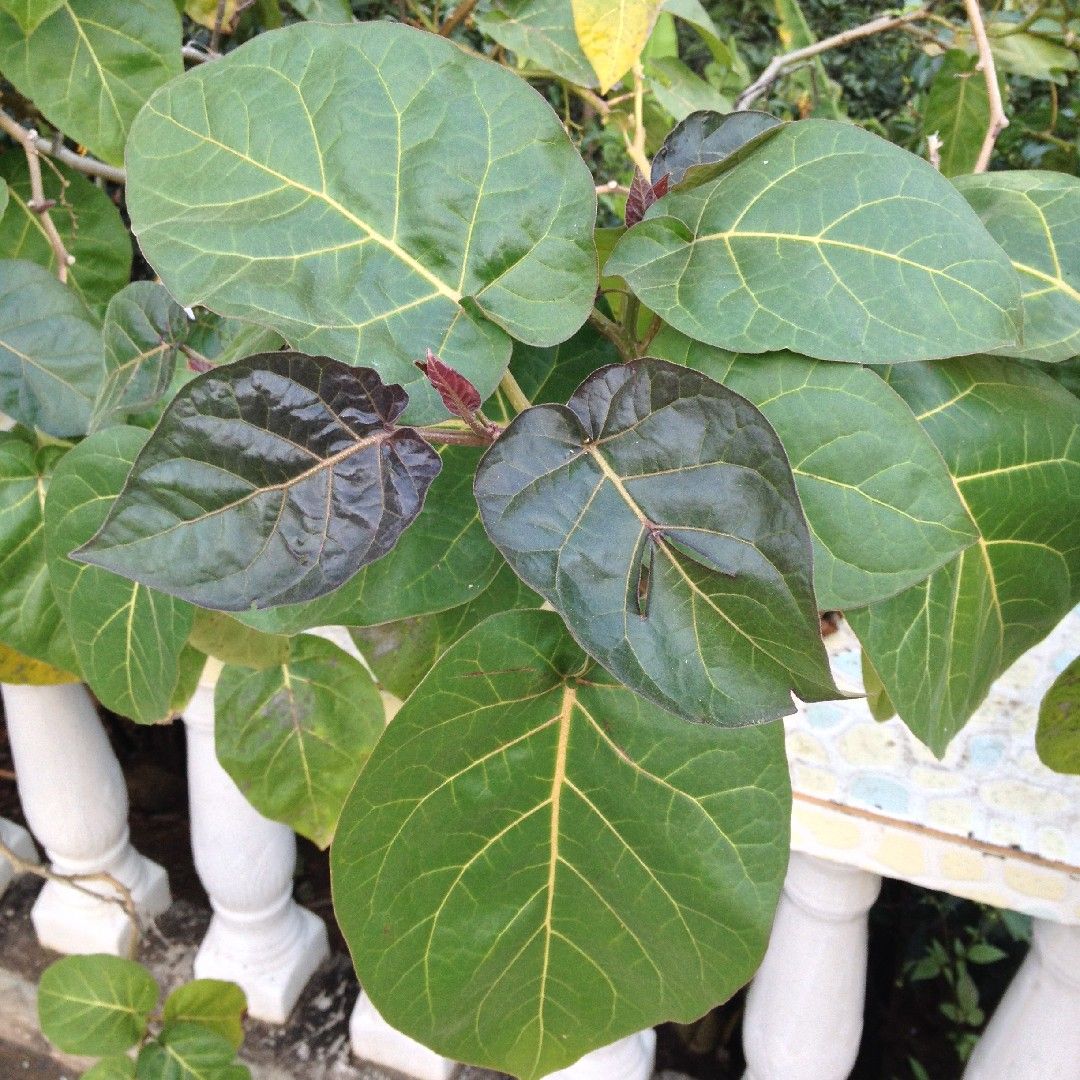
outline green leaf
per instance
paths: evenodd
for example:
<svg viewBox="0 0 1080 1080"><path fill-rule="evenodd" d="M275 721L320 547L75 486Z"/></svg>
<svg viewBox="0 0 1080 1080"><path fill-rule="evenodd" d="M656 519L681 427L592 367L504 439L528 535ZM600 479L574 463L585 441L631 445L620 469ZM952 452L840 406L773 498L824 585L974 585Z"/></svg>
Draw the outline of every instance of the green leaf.
<svg viewBox="0 0 1080 1080"><path fill-rule="evenodd" d="M872 717L879 722L885 722L896 715L896 711L880 678L870 662L865 652L860 653L862 677L867 704Z"/></svg>
<svg viewBox="0 0 1080 1080"><path fill-rule="evenodd" d="M224 663L261 670L279 665L286 661L289 651L289 639L282 635L265 633L245 625L224 612L201 609L196 609L189 643L199 651Z"/></svg>
<svg viewBox="0 0 1080 1080"><path fill-rule="evenodd" d="M62 684L81 681L79 676L62 670L46 663L23 655L5 644L0 643L0 683L41 686Z"/></svg>
<svg viewBox="0 0 1080 1080"><path fill-rule="evenodd" d="M189 331L186 314L159 283L140 281L128 285L112 297L107 308L102 332L105 360L105 378L93 408L91 431L122 420L132 413L151 408L168 392L173 380L179 348Z"/></svg>
<svg viewBox="0 0 1080 1080"><path fill-rule="evenodd" d="M594 88L597 84L596 74L581 49L574 26L570 0L492 0L477 10L474 21L480 31L518 56L578 86Z"/></svg>
<svg viewBox="0 0 1080 1080"><path fill-rule="evenodd" d="M81 671L99 700L108 708L141 723L157 723L170 714L171 696L179 678L179 659L192 625L193 611L189 605L110 572L71 561L67 554L97 533L147 437L145 430L116 426L89 437L66 454L55 470L45 501L45 542L51 586L72 638Z"/></svg>
<svg viewBox="0 0 1080 1080"><path fill-rule="evenodd" d="M970 173L977 163L990 121L990 106L986 80L978 66L978 58L961 49L951 49L944 54L941 65L930 86L923 116L922 131L923 139L935 134L941 139L940 170L947 178Z"/></svg>
<svg viewBox="0 0 1080 1080"><path fill-rule="evenodd" d="M150 973L138 963L109 955L94 954L65 957L51 964L42 974L38 988L38 1012L42 1033L64 1053L99 1056L121 1052L136 1044L146 1032L149 1017L158 1001L158 987Z"/></svg>
<svg viewBox="0 0 1080 1080"><path fill-rule="evenodd" d="M25 31L29 31L60 7L64 0L0 0L0 13L7 12L18 24Z"/></svg>
<svg viewBox="0 0 1080 1080"><path fill-rule="evenodd" d="M989 37L995 61L1002 71L1036 80L1050 81L1065 85L1064 73L1080 70L1080 60L1077 56L1074 43L1063 44L1033 33L995 33L996 26L991 21ZM975 48L970 36L961 32L956 38ZM1002 29L1013 30L1007 23Z"/></svg>
<svg viewBox="0 0 1080 1080"><path fill-rule="evenodd" d="M888 382L906 400L938 448L980 533L979 540L919 584L882 603L847 615L899 715L917 736L939 757L986 695L994 681L1014 660L1044 637L1080 599L1080 401L1037 370L989 357L889 369Z"/></svg>
<svg viewBox="0 0 1080 1080"><path fill-rule="evenodd" d="M128 207L143 251L174 298L276 328L297 348L376 367L386 382L400 382L412 397L412 421L445 417L441 403L413 364L429 347L488 396L506 370L511 336L546 346L566 339L584 322L593 301L597 279L592 234L596 204L593 180L551 107L517 76L434 35L381 21L346 26L297 24L279 33L261 35L217 63L202 65L157 94L135 122L128 157ZM236 112L235 100L259 101L269 95L274 107ZM221 175L230 177L224 197Z"/></svg>
<svg viewBox="0 0 1080 1080"><path fill-rule="evenodd" d="M842 120L844 114L840 106L842 88L831 79L820 56L814 56L803 69L789 73L785 81L797 100L798 109L803 116L812 105L811 116ZM784 52L811 46L818 40L811 28L798 0L774 0L780 51Z"/></svg>
<svg viewBox="0 0 1080 1080"><path fill-rule="evenodd" d="M974 352L1016 342L1020 332L1019 285L1011 264L955 189L927 163L860 128L828 121L810 120L786 125L715 180L694 189L671 193L650 208L644 221L624 234L604 272L623 276L644 303L674 327L699 340L735 351L760 352L786 348L816 358L854 362L909 361Z"/></svg>
<svg viewBox="0 0 1080 1080"><path fill-rule="evenodd" d="M733 726L773 719L793 712L792 689L806 702L842 696L833 684L820 635L811 574L811 544L788 463L776 434L753 405L699 373L656 359L602 369L589 377L565 406L541 405L519 415L484 457L476 474L475 492L487 533L522 579L560 611L580 645L633 690L687 720Z"/></svg>
<svg viewBox="0 0 1080 1080"><path fill-rule="evenodd" d="M735 164L779 129L783 123L767 113L751 110L729 113L725 111L703 110L687 115L668 135L652 161L651 180L655 185L667 175L670 189L693 187L712 179Z"/></svg>
<svg viewBox="0 0 1080 1080"><path fill-rule="evenodd" d="M325 357L280 352L257 355L199 376L177 393L139 457L101 530L75 553L78 560L93 563L207 608L237 611L311 599L331 591L390 550L421 509L427 489L441 467L441 458L413 429L395 424L408 398L399 386L384 386L372 369L350 367Z"/></svg>
<svg viewBox="0 0 1080 1080"><path fill-rule="evenodd" d="M646 82L658 104L676 120L680 121L696 111L702 110L725 111L731 109L731 102L681 60L676 57L662 57L648 60L645 66Z"/></svg>
<svg viewBox="0 0 1080 1080"><path fill-rule="evenodd" d="M322 22L333 23L341 23L354 21L350 5L347 0L288 0L289 6L305 19Z"/></svg>
<svg viewBox="0 0 1080 1080"><path fill-rule="evenodd" d="M70 637L50 585L45 552L44 507L46 492L54 467L65 451L58 446L47 446L38 450L26 432L0 432L0 642L19 653L67 671L79 672Z"/></svg>
<svg viewBox="0 0 1080 1080"><path fill-rule="evenodd" d="M177 987L166 999L163 1016L167 1031L170 1026L188 1022L197 1024L214 1032L226 1039L235 1050L239 1050L244 1038L242 1018L247 1008L246 996L241 987L232 982L214 979L197 979Z"/></svg>
<svg viewBox="0 0 1080 1080"><path fill-rule="evenodd" d="M172 0L126 0L119 18L114 0L59 0L48 17L27 26L0 9L0 69L22 94L30 98L52 124L111 164L123 165L125 142L132 119L153 91L182 71L180 18Z"/></svg>
<svg viewBox="0 0 1080 1080"><path fill-rule="evenodd" d="M638 698L599 669L569 639L556 613L537 611L496 615L478 626L448 651L389 725L346 804L330 857L335 909L365 989L388 1022L448 1056L492 1067L531 1080L567 1065L583 1053L662 1020L690 1021L728 997L752 975L763 954L786 863L790 798L780 724L728 732L684 724Z"/></svg>
<svg viewBox="0 0 1080 1080"><path fill-rule="evenodd" d="M602 93L606 93L625 75L638 60L649 38L661 7L661 0L571 0L575 31L582 51L596 73L599 87Z"/></svg>
<svg viewBox="0 0 1080 1080"><path fill-rule="evenodd" d="M119 211L106 192L77 172L55 161L41 169L45 197L56 202L49 214L67 250L76 260L68 269L68 284L95 318L99 318L110 297L131 280L132 242ZM56 274L56 255L42 227L40 216L29 209L30 187L26 159L21 150L14 150L0 156L0 176L6 179L10 188L11 200L6 211L0 210L0 249L8 258L20 258L37 263Z"/></svg>
<svg viewBox="0 0 1080 1080"><path fill-rule="evenodd" d="M53 436L66 437L85 434L89 422L91 407L104 373L100 332L75 294L45 269L29 261L0 259L0 411L29 427L36 427Z"/></svg>
<svg viewBox="0 0 1080 1080"><path fill-rule="evenodd" d="M1004 355L1025 357L1046 362L1062 362L1080 354L1080 179L1060 173L1036 171L1018 171L961 177L954 183L978 214L991 235L1003 248L1020 276L1024 313L1023 346L1009 346L996 350Z"/></svg>
<svg viewBox="0 0 1080 1080"><path fill-rule="evenodd" d="M713 20L699 0L664 0L661 10L669 13L691 25L717 60L727 56L728 51L720 37L720 32Z"/></svg>
<svg viewBox="0 0 1080 1080"><path fill-rule="evenodd" d="M312 635L294 637L287 662L264 672L226 665L219 676L215 696L215 736L218 759L254 807L266 816L285 823L323 848L332 840L343 803L385 725L384 705L374 682L364 666L332 643Z"/></svg>
<svg viewBox="0 0 1080 1080"><path fill-rule="evenodd" d="M250 1080L250 1071L246 1066L234 1064L235 1052L229 1039L199 1024L179 1023L167 1027L157 1039L145 1045L138 1055L135 1080Z"/></svg>
<svg viewBox="0 0 1080 1080"><path fill-rule="evenodd" d="M81 1080L136 1080L136 1063L134 1059L124 1055L117 1055L104 1058L82 1075Z"/></svg>
<svg viewBox="0 0 1080 1080"><path fill-rule="evenodd" d="M754 403L774 428L788 456L814 547L814 582L819 610L846 610L882 600L918 582L974 542L978 534L956 492L940 454L902 399L875 372L860 366L831 364L784 352L750 356L723 352L665 328L651 346L656 355L697 369Z"/></svg>
<svg viewBox="0 0 1080 1080"><path fill-rule="evenodd" d="M367 627L351 627L349 633L380 684L402 700L408 697L441 654L473 627L491 615L514 609L537 608L542 607L543 599L527 588L509 567L504 564L494 581L472 602L433 614Z"/></svg>
<svg viewBox="0 0 1080 1080"><path fill-rule="evenodd" d="M472 491L472 481L481 452L475 448L455 446L442 448L443 469L433 483L415 524L404 533L392 551L364 569L331 594L307 603L282 606L264 611L238 613L243 622L266 632L290 634L311 627L342 624L354 626L375 624L439 611L473 600L492 580L504 562L485 534Z"/></svg>
<svg viewBox="0 0 1080 1080"><path fill-rule="evenodd" d="M1040 707L1035 740L1036 750L1041 761L1056 772L1080 776L1080 657L1062 671L1044 697Z"/></svg>

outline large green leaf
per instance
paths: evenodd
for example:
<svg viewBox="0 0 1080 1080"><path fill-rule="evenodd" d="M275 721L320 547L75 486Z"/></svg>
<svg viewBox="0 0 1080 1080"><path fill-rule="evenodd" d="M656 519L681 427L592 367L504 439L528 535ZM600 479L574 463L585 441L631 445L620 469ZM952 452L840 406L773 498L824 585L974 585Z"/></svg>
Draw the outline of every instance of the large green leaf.
<svg viewBox="0 0 1080 1080"><path fill-rule="evenodd" d="M251 1080L249 1067L234 1063L235 1051L229 1039L201 1024L189 1023L176 1023L165 1027L159 1037L143 1046L139 1052L136 1068L136 1080Z"/></svg>
<svg viewBox="0 0 1080 1080"><path fill-rule="evenodd" d="M939 453L902 399L875 372L861 366L831 364L785 352L750 356L728 353L665 328L651 346L656 355L698 369L757 405L777 433L788 455L814 546L814 582L819 610L845 610L882 600L919 581L975 541L977 535Z"/></svg>
<svg viewBox="0 0 1080 1080"><path fill-rule="evenodd" d="M597 284L592 232L596 206L593 180L551 108L518 77L439 38L398 24L371 22L346 26L303 24L260 36L222 60L194 70L156 95L134 125L128 159L128 206L142 249L177 300L274 326L296 347L374 366L388 382L402 383L414 399L410 419L429 419L446 413L414 365L429 347L488 396L506 369L512 336L539 345L555 345L585 321ZM250 106L236 110L238 96Z"/></svg>
<svg viewBox="0 0 1080 1080"><path fill-rule="evenodd" d="M0 411L29 427L37 427L53 436L66 437L84 434L89 423L91 408L104 374L101 335L76 294L40 265L22 260L0 259Z"/></svg>
<svg viewBox="0 0 1080 1080"><path fill-rule="evenodd" d="M774 719L793 711L792 689L806 702L837 697L819 633L811 570L812 548L787 459L774 431L752 404L697 372L656 359L603 368L582 384L567 406L542 405L521 413L485 455L476 474L475 492L487 533L522 579L560 611L580 645L635 691L690 721L735 725Z"/></svg>
<svg viewBox="0 0 1080 1080"><path fill-rule="evenodd" d="M973 358L891 369L887 380L909 405L941 452L980 534L977 544L960 553L927 579L891 599L848 616L900 717L939 756L986 695L994 679L1025 651L1044 637L1080 598L1080 401L1046 376L1029 367L993 358Z"/></svg>
<svg viewBox="0 0 1080 1080"><path fill-rule="evenodd" d="M289 6L306 19L323 22L351 22L353 17L349 0L288 0Z"/></svg>
<svg viewBox="0 0 1080 1080"><path fill-rule="evenodd" d="M219 761L254 807L266 816L283 822L324 848L332 839L344 801L385 725L384 704L371 676L361 663L330 642L310 635L294 637L286 663L263 671L225 665L215 691L215 741Z"/></svg>
<svg viewBox="0 0 1080 1080"><path fill-rule="evenodd" d="M105 377L93 409L90 429L95 430L124 419L129 414L151 408L166 394L172 384L180 345L186 337L189 328L186 314L171 298L161 284L140 281L129 284L109 300L102 331L104 351Z"/></svg>
<svg viewBox="0 0 1080 1080"><path fill-rule="evenodd" d="M91 538L101 526L148 434L133 427L114 427L88 437L62 458L50 482L45 502L46 551L51 585L70 633L82 673L100 701L108 708L141 723L156 723L169 715L172 694L179 677L179 658L192 627L193 611L187 604L103 569L73 562L67 554Z"/></svg>
<svg viewBox="0 0 1080 1080"><path fill-rule="evenodd" d="M49 214L67 250L76 260L68 269L68 284L98 318L111 297L131 279L132 247L130 236L116 206L106 193L80 174L55 161L41 169L45 197L56 202ZM0 174L10 185L11 200L6 211L0 210L0 249L8 258L20 258L35 262L55 273L56 257L37 214L29 209L30 187L25 155L19 150L0 155Z"/></svg>
<svg viewBox="0 0 1080 1080"><path fill-rule="evenodd" d="M1060 173L1037 171L1015 171L956 178L955 185L980 216L988 231L1007 253L1020 277L1023 295L1024 325L1023 346L1005 346L997 352L1049 362L1061 362L1080 354L1080 179Z"/></svg>
<svg viewBox="0 0 1080 1080"><path fill-rule="evenodd" d="M38 988L38 1015L43 1034L64 1053L100 1056L124 1051L136 1044L146 1031L149 1017L158 1000L158 987L148 970L133 961L109 955L93 954L65 957L51 964L42 974Z"/></svg>
<svg viewBox="0 0 1080 1080"><path fill-rule="evenodd" d="M1010 262L951 184L927 163L858 127L829 121L809 120L783 126L715 180L693 189L670 193L651 208L644 221L627 232L606 264L605 273L623 276L643 302L673 326L697 339L735 351L760 352L786 348L820 359L876 363L909 361L969 353L1017 342L1021 324L1018 280Z"/></svg>
<svg viewBox="0 0 1080 1080"><path fill-rule="evenodd" d="M979 67L979 58L961 49L951 49L944 54L941 64L930 86L923 114L922 131L924 139L935 135L940 139L940 170L947 178L970 173L977 163L991 118L989 96L986 81Z"/></svg>
<svg viewBox="0 0 1080 1080"><path fill-rule="evenodd" d="M54 467L65 451L58 446L46 446L38 450L28 433L17 431L0 433L0 642L17 652L67 671L79 672L70 636L51 588L46 562L44 515L46 492Z"/></svg>
<svg viewBox="0 0 1080 1080"><path fill-rule="evenodd" d="M439 611L473 600L492 580L504 562L484 532L472 491L472 479L481 453L475 448L457 446L442 448L443 467L428 493L425 505L413 527L407 529L393 550L360 572L334 592L310 602L237 615L243 622L268 632L288 633L323 625L371 625Z"/></svg>
<svg viewBox="0 0 1080 1080"><path fill-rule="evenodd" d="M574 27L571 0L491 0L476 10L475 23L481 31L525 61L529 62L579 86L594 87L598 84L596 74L582 51Z"/></svg>
<svg viewBox="0 0 1080 1080"><path fill-rule="evenodd" d="M491 615L518 608L539 608L544 600L524 585L505 562L494 580L474 601L444 611L369 627L350 627L350 634L381 685L401 699L407 698L441 654L468 631Z"/></svg>
<svg viewBox="0 0 1080 1080"><path fill-rule="evenodd" d="M81 1076L80 1080L136 1080L136 1064L135 1060L125 1055L112 1055L102 1059Z"/></svg>
<svg viewBox="0 0 1080 1080"><path fill-rule="evenodd" d="M1063 670L1046 694L1040 706L1035 743L1039 759L1050 768L1061 773L1080 775L1080 657Z"/></svg>
<svg viewBox="0 0 1080 1080"><path fill-rule="evenodd" d="M167 1026L182 1023L196 1023L215 1032L228 1040L234 1049L239 1049L244 1037L242 1019L247 1007L246 995L239 985L231 982L214 979L196 979L178 987L170 993L165 1002L162 1018Z"/></svg>
<svg viewBox="0 0 1080 1080"><path fill-rule="evenodd" d="M567 637L556 613L511 612L484 621L447 652L388 727L346 804L330 856L336 910L366 992L389 1022L448 1056L493 1067L530 1080L565 1066L590 1049L666 1019L693 1020L743 985L761 961L787 860L789 793L780 724L730 732L684 724L638 698L595 666Z"/></svg>
<svg viewBox="0 0 1080 1080"><path fill-rule="evenodd" d="M204 607L237 611L311 599L332 591L389 550L420 511L428 487L441 468L440 456L412 429L395 424L408 399L400 386L384 386L372 369L350 367L328 358L280 352L256 355L201 375L178 392L146 445L100 531L76 552L78 560L96 564Z"/></svg>
<svg viewBox="0 0 1080 1080"><path fill-rule="evenodd" d="M114 0L60 0L46 18L25 25L0 7L0 70L59 129L110 163L123 164L125 142L132 119L153 91L183 70L181 55L181 22L173 0L126 0L118 6Z"/></svg>
<svg viewBox="0 0 1080 1080"><path fill-rule="evenodd" d="M289 654L289 638L284 635L265 633L245 625L227 613L199 608L195 612L195 617L188 643L202 653L224 663L260 670L280 665L286 662Z"/></svg>

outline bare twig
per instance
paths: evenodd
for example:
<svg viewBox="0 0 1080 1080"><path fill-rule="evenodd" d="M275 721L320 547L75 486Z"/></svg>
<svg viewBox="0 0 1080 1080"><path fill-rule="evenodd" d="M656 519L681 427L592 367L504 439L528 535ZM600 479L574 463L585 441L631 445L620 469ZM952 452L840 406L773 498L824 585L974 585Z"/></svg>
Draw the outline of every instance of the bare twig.
<svg viewBox="0 0 1080 1080"><path fill-rule="evenodd" d="M219 58L190 43L182 46L182 58L194 63L204 63Z"/></svg>
<svg viewBox="0 0 1080 1080"><path fill-rule="evenodd" d="M995 65L979 0L964 0L965 9L978 52L979 60L976 68L982 71L987 86L990 108L990 119L981 149L973 171L979 173L987 171L998 135L1010 124L1005 114Z"/></svg>
<svg viewBox="0 0 1080 1080"><path fill-rule="evenodd" d="M450 36L470 15L477 4L477 0L461 0L442 24L439 29L439 35L446 37Z"/></svg>
<svg viewBox="0 0 1080 1080"><path fill-rule="evenodd" d="M102 873L66 875L57 873L46 866L22 858L0 840L0 857L8 861L15 874L30 874L44 880L63 884L93 899L118 905L125 913L133 926L136 942L141 931L139 920L131 890L110 874ZM91 884L104 885L115 891L113 895L90 888Z"/></svg>
<svg viewBox="0 0 1080 1080"><path fill-rule="evenodd" d="M214 53L218 53L223 26L227 0L218 0L209 46L209 52Z"/></svg>
<svg viewBox="0 0 1080 1080"><path fill-rule="evenodd" d="M634 91L633 136L624 132L627 152L633 163L646 177L650 174L651 166L645 150L646 132L643 115L644 87L644 77L642 65L638 62L633 65L632 72Z"/></svg>
<svg viewBox="0 0 1080 1080"><path fill-rule="evenodd" d="M620 185L617 180L612 179L604 183L595 185L597 195L606 194L621 194L628 195L630 190L628 186Z"/></svg>
<svg viewBox="0 0 1080 1080"><path fill-rule="evenodd" d="M765 94L776 81L788 70L822 53L878 33L902 27L930 16L929 8L923 8L898 16L883 15L861 25L823 39L810 45L774 57L758 77L736 100L736 110L747 109L752 103Z"/></svg>
<svg viewBox="0 0 1080 1080"><path fill-rule="evenodd" d="M25 138L30 135L34 140L34 145L39 153L44 154L83 174L101 178L113 183L124 184L126 180L126 172L121 168L112 166L86 155L81 155L62 145L60 141L62 137L58 131L52 139L46 139L19 124L0 109L0 128L25 147Z"/></svg>
<svg viewBox="0 0 1080 1080"><path fill-rule="evenodd" d="M69 268L76 260L69 254L49 212L54 203L46 199L43 186L37 133L31 129L24 128L0 109L0 129L22 146L27 162L31 195L26 205L29 210L37 216L57 260L57 275L62 284L67 282Z"/></svg>

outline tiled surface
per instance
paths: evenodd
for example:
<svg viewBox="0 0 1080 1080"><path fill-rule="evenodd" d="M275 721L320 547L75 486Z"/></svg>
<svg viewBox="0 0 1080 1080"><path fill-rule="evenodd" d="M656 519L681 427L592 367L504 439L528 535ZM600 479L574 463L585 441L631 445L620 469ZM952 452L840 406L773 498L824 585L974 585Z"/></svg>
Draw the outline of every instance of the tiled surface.
<svg viewBox="0 0 1080 1080"><path fill-rule="evenodd" d="M1080 923L1080 777L1059 776L1041 764L1033 746L1040 699L1058 673L1080 652L1080 609L1076 610L1041 644L1022 657L997 683L970 723L954 740L941 762L909 734L899 719L877 724L862 700L809 705L787 721L789 757L796 796L792 843L796 849L1058 921ZM858 642L844 625L828 641L837 677L847 686L862 689Z"/></svg>

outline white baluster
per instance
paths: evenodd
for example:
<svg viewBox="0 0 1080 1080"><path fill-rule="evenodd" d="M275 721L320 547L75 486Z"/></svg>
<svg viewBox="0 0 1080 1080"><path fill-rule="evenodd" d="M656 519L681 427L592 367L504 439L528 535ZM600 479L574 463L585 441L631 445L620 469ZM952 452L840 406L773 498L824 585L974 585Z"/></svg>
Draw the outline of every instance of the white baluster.
<svg viewBox="0 0 1080 1080"><path fill-rule="evenodd" d="M26 862L35 863L39 862L36 848L30 835L25 829L8 819L0 818L0 842L18 858ZM5 859L0 856L0 895L2 895L15 876L15 868Z"/></svg>
<svg viewBox="0 0 1080 1080"><path fill-rule="evenodd" d="M1080 927L1034 920L1032 946L975 1049L964 1075L964 1080L1080 1080Z"/></svg>
<svg viewBox="0 0 1080 1080"><path fill-rule="evenodd" d="M744 1048L748 1066L743 1080L847 1080L856 1059L862 1029L867 952L867 913L880 889L880 876L793 852L765 959L751 986L747 999L744 1026Z"/></svg>
<svg viewBox="0 0 1080 1080"><path fill-rule="evenodd" d="M196 977L226 979L240 984L247 996L250 1016L280 1024L286 1020L308 980L329 951L325 924L316 915L296 904L292 896L296 851L295 834L285 825L270 821L253 808L218 762L214 745L213 687L201 684L185 712L192 846L196 868L215 914L193 964Z"/></svg>
<svg viewBox="0 0 1080 1080"><path fill-rule="evenodd" d="M350 1019L350 1040L353 1052L361 1060L392 1069L414 1080L449 1080L456 1068L455 1062L440 1055L395 1029L381 1016L365 993L361 992Z"/></svg>
<svg viewBox="0 0 1080 1080"><path fill-rule="evenodd" d="M129 841L127 792L122 773L88 692L81 684L46 686L16 686L5 684L2 689L10 743L22 806L31 830L44 848L53 871L65 875L107 874L129 889L138 914L149 919L161 913L171 902L165 870L137 853ZM103 952L126 955L137 931L119 903L98 899L61 882L48 881L30 913L40 944L63 953ZM105 896L117 897L117 889L104 882L83 882L83 887Z"/></svg>
<svg viewBox="0 0 1080 1080"><path fill-rule="evenodd" d="M547 1076L544 1080L647 1080L653 1075L655 1064L656 1032L653 1028L636 1033L587 1054L570 1066Z"/></svg>

